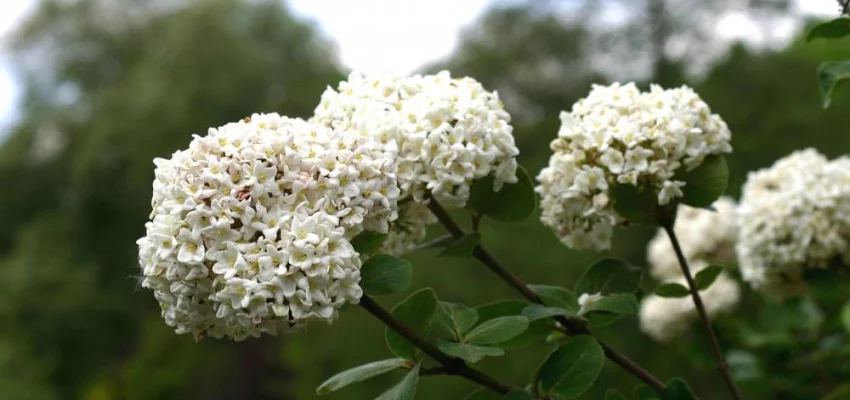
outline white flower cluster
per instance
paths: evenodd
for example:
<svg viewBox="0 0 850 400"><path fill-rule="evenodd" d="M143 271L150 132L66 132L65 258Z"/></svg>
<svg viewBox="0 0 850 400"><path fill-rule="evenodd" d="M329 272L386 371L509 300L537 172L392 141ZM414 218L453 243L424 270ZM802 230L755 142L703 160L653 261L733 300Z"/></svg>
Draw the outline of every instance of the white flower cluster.
<svg viewBox="0 0 850 400"><path fill-rule="evenodd" d="M355 132L335 131L297 119L292 119L273 114L257 115L210 130L207 136L195 136L188 149L174 153L170 159L155 159L151 222L146 223L147 235L138 241L144 288L152 289L160 304L165 321L179 333L193 333L197 339L205 336L243 338L300 326L312 319L332 322L343 303L357 303L363 292L358 285L360 260L348 239L364 228L386 233L390 222L396 218L399 192L393 169L395 164L367 138Z"/></svg>
<svg viewBox="0 0 850 400"><path fill-rule="evenodd" d="M690 296L679 298L665 298L653 294L646 297L642 302L639 317L641 330L653 338L660 341L669 340L687 331L694 321L698 320L698 314ZM722 273L709 288L700 292L707 313L710 318L718 314L732 309L740 299L740 290L738 284L731 278ZM686 280L682 277L673 281L686 286Z"/></svg>
<svg viewBox="0 0 850 400"><path fill-rule="evenodd" d="M727 264L735 260L735 244L738 234L736 205L733 199L723 196L712 204L714 211L680 205L674 227L674 231L680 243L681 249L694 275L710 264ZM655 295L649 295L642 301L639 316L641 329L656 340L669 340L686 331L691 324L699 317L690 296L679 298L665 298ZM651 274L661 282L673 282L688 286L669 238L664 230L659 229L656 235L648 245L648 256ZM723 271L709 288L699 292L710 318L719 313L729 311L737 305L740 295L739 285Z"/></svg>
<svg viewBox="0 0 850 400"><path fill-rule="evenodd" d="M404 255L416 249L419 244L424 240L427 234L427 226L437 222L436 218L430 210L425 206L419 203L412 201L408 201L403 204L399 205L398 219L390 224L389 232L380 249L382 252L394 255Z"/></svg>
<svg viewBox="0 0 850 400"><path fill-rule="evenodd" d="M693 90L687 87L665 90L654 84L649 92L642 92L632 83L624 85L617 83L610 86L595 85L588 96L574 104L571 112L561 112L562 124L557 137L551 144L552 154L548 166L539 173L537 191L541 196L542 222L556 231L562 242L573 248L609 249L613 227L624 223L623 219L614 209L609 197L609 188L615 185L630 185L647 188L657 193L659 204L664 205L683 195L684 182L675 180L674 175L681 170L690 170L701 164L707 156L731 152L731 134L723 120L712 112Z"/></svg>
<svg viewBox="0 0 850 400"><path fill-rule="evenodd" d="M720 265L729 264L735 262L735 246L738 232L736 212L736 203L732 198L723 196L712 204L713 211L683 205L679 206L674 227L674 230L686 259L690 261L698 260ZM649 242L647 255L651 268L651 273L658 279L663 280L667 278L681 276L681 269L669 238L663 230L659 229L653 239Z"/></svg>
<svg viewBox="0 0 850 400"><path fill-rule="evenodd" d="M803 273L808 268L824 268L836 260L846 265L850 260L850 173L850 158L843 157L830 161L812 148L795 152L776 162L769 168L750 173L744 188L739 208L741 224L737 253L743 277L756 289L779 295L792 293L802 286Z"/></svg>
<svg viewBox="0 0 850 400"><path fill-rule="evenodd" d="M497 93L485 90L481 84L472 78L452 78L447 70L434 75L416 75L411 77L381 76L368 77L355 73L339 85L338 92L328 87L315 111L314 121L334 128L353 129L375 137L388 153L393 153L398 164L398 179L404 193L411 193L417 201L424 201L429 194L449 208L463 207L468 199L470 186L474 180L494 174L496 190L504 183L517 182L515 157L518 153L512 133L509 114L505 111Z"/></svg>

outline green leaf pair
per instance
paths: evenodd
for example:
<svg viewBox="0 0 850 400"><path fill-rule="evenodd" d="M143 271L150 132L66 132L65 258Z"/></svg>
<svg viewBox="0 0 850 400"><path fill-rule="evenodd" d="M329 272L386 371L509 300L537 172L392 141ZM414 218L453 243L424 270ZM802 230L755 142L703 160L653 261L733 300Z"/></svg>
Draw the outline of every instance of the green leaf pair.
<svg viewBox="0 0 850 400"><path fill-rule="evenodd" d="M379 396L376 400L413 400L419 379L420 364L415 364L411 369L409 361L402 359L389 359L359 366L340 373L328 379L317 388L316 393L322 395L333 392L354 383L361 382L386 373L399 368L410 368L410 370L404 378L397 384Z"/></svg>
<svg viewBox="0 0 850 400"><path fill-rule="evenodd" d="M492 346L505 342L518 336L529 328L529 319L522 316L501 316L486 320L477 326L474 325L479 319L478 311L460 304L441 302L439 310L435 319L438 325L445 331L452 335L455 341L440 340L438 346L444 353L475 363L487 356L500 356L504 354L504 350L500 347Z"/></svg>
<svg viewBox="0 0 850 400"><path fill-rule="evenodd" d="M466 208L499 222L518 222L526 219L533 213L536 207L536 196L534 192L534 186L528 173L523 167L518 166L517 173L518 182L511 184L504 184L500 191L495 191L493 175L475 181L470 190L470 195Z"/></svg>
<svg viewBox="0 0 850 400"><path fill-rule="evenodd" d="M715 265L711 265L699 271L694 278L694 283L698 291L706 290L712 285L723 270L723 268ZM686 287L677 283L667 282L658 286L655 293L660 297L673 298L680 298L690 295L690 290Z"/></svg>

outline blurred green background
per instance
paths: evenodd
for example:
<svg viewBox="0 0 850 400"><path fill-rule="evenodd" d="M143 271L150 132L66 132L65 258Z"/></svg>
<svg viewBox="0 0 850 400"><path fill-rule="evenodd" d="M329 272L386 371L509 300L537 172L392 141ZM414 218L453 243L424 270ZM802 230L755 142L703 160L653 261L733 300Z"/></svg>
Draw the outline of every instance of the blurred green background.
<svg viewBox="0 0 850 400"><path fill-rule="evenodd" d="M0 153L0 399L263 399L313 399L315 386L338 371L391 356L384 346L382 325L354 306L331 326L312 325L306 333L236 343L177 336L162 321L152 294L138 287L135 240L142 235L149 210L154 157L165 157L188 144L191 135L262 110L308 118L326 85L335 86L347 73L338 60L332 42L278 1L220 0L200 1L44 0L6 45L24 82L24 100L17 123L8 129ZM800 17L783 1L613 0L626 10L626 22L611 25L600 15L603 1L499 1L465 31L453 55L423 68L423 72L447 68L456 76L470 75L500 93L513 116L521 163L534 175L548 162L548 144L559 128L558 113L588 92L591 83L616 79L693 86L732 129L735 153L729 158L732 176L729 192L736 197L748 171L760 168L796 149L811 146L833 158L850 150L850 96L840 87L830 110L822 110L815 78L819 61L850 57L850 41L794 41L775 48L730 43L716 37L716 16L735 6L766 24ZM589 262L609 254L569 251L534 218L516 226L484 222L483 241L511 269L529 282L571 286ZM721 386L705 348L700 329L673 343L657 344L638 330L635 318L626 318L598 332L599 336L661 377L684 376L705 399L723 398ZM432 252L410 255L415 267L414 288L433 286L442 300L482 304L515 294L476 262L437 259ZM517 384L525 382L552 346L541 344L480 363L492 375ZM461 399L475 387L455 377L427 377L420 382L420 399ZM617 236L613 253L643 267L645 246L653 231L635 228ZM598 400L609 386L630 392L637 380L609 363L595 387L583 397ZM366 399L375 397L402 375L398 372L353 386L327 399ZM751 398L806 398L761 380L744 388ZM740 309L743 316L762 302L749 294ZM388 308L402 297L380 299Z"/></svg>

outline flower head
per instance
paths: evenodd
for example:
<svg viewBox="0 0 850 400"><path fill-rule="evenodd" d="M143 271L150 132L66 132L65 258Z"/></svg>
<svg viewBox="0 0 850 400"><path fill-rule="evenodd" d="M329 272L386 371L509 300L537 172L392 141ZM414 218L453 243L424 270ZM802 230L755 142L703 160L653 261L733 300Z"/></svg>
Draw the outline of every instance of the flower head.
<svg viewBox="0 0 850 400"><path fill-rule="evenodd" d="M207 136L195 136L188 149L174 153L170 159L155 159L151 222L146 223L147 235L138 241L144 288L153 289L167 324L174 327L178 333L192 333L198 338L205 336L243 338L300 326L312 319L333 321L337 309L347 302L357 302L362 292L358 286L360 259L348 240L364 228L386 233L397 214L398 191L393 163L366 137L272 114L256 114L245 120L209 130Z"/></svg>
<svg viewBox="0 0 850 400"><path fill-rule="evenodd" d="M686 191L685 182L674 179L677 172L690 170L700 165L707 156L731 152L731 135L725 123L688 87L666 90L654 85L649 92L640 92L633 83L623 85L616 83L610 86L595 86L588 96L575 104L570 112L561 112L561 127L557 138L551 144L552 154L548 166L539 173L536 191L541 195L542 221L556 231L562 242L571 247L601 249L609 248L613 229L625 221L615 210L609 196L609 189L616 185L632 185L656 192L658 203L664 205L674 201Z"/></svg>

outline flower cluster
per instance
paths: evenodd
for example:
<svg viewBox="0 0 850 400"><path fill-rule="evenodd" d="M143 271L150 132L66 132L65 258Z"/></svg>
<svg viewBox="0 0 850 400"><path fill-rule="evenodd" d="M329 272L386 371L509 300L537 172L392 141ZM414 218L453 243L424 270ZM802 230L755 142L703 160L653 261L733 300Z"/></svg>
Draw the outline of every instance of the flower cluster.
<svg viewBox="0 0 850 400"><path fill-rule="evenodd" d="M674 227L674 230L686 259L692 262L697 260L720 265L733 263L735 259L735 246L738 232L735 201L731 198L723 196L712 204L713 211L683 205L679 206ZM677 258L669 239L663 230L659 229L648 245L648 258L653 276L661 280L681 276L681 269Z"/></svg>
<svg viewBox="0 0 850 400"><path fill-rule="evenodd" d="M806 149L792 154L776 162L769 168L750 173L744 188L739 208L740 224L740 237L737 248L737 252L743 278L755 288L763 291L781 295L795 291L802 286L803 272L808 268L824 268L837 261L846 265L850 260L850 174L850 158L844 157L831 161L813 149Z"/></svg>
<svg viewBox="0 0 850 400"><path fill-rule="evenodd" d="M391 224L389 232L380 249L384 253L400 256L412 252L424 240L427 234L427 226L436 223L437 219L427 207L419 203L411 201L407 201L399 205L398 219Z"/></svg>
<svg viewBox="0 0 850 400"><path fill-rule="evenodd" d="M518 152L512 133L509 114L505 111L497 93L486 91L480 83L471 78L452 78L446 70L435 75L404 77L389 75L366 76L354 72L335 89L327 88L311 121L330 128L357 132L378 142L388 157L394 159L402 198L413 198L416 202L425 203L432 197L447 208L461 208L467 203L474 180L494 175L494 188L498 191L503 184L516 182L516 156ZM388 240L385 248L396 255L408 250L424 236L426 226L435 221L425 208L411 205L397 223L398 227Z"/></svg>
<svg viewBox="0 0 850 400"><path fill-rule="evenodd" d="M542 222L556 231L562 242L571 247L601 249L609 249L613 228L625 222L615 210L609 196L609 189L615 185L632 185L657 193L658 204L664 205L683 195L684 182L673 179L677 172L690 170L700 165L707 156L731 152L731 135L725 123L688 87L666 90L654 85L649 92L640 92L633 83L623 85L616 83L610 86L594 86L589 95L575 104L570 112L561 112L562 124L557 137L551 144L552 154L548 166L539 173L537 191L541 196Z"/></svg>
<svg viewBox="0 0 850 400"><path fill-rule="evenodd" d="M653 338L660 341L669 340L687 331L691 325L698 317L698 313L690 296L679 298L665 298L652 294L643 299L639 313L639 317L641 330ZM740 299L740 292L738 284L731 278L722 273L709 288L700 292L707 313L710 318L718 314L732 309ZM681 277L673 281L686 286L685 278Z"/></svg>
<svg viewBox="0 0 850 400"><path fill-rule="evenodd" d="M681 249L694 275L709 264L727 264L735 260L735 242L738 234L736 204L731 198L723 197L711 204L714 211L680 205L674 227L674 231L679 241ZM656 340L668 340L684 332L699 317L690 296L679 298L665 298L650 294L642 302L639 317L642 330ZM664 230L659 229L656 235L648 245L648 258L653 276L661 282L672 282L687 285L669 238ZM709 289L699 292L709 317L728 311L735 307L740 296L739 285L723 271Z"/></svg>
<svg viewBox="0 0 850 400"><path fill-rule="evenodd" d="M160 304L165 321L179 333L193 333L197 339L206 336L240 339L299 326L312 319L332 322L343 303L358 302L362 292L358 285L360 260L348 239L364 228L387 233L390 222L396 218L399 193L392 162L370 139L355 132L335 131L297 119L292 119L273 114L256 114L245 120L209 130L206 136L195 136L187 150L175 152L170 159L155 159L151 222L146 223L147 234L138 241L144 288L152 289Z"/></svg>

